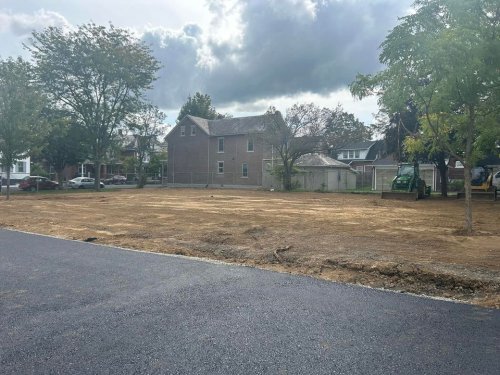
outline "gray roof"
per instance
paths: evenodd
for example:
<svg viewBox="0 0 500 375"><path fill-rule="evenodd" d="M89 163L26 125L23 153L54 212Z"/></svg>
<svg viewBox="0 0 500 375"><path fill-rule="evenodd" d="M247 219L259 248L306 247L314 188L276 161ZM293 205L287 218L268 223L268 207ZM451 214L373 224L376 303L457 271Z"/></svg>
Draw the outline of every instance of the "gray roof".
<svg viewBox="0 0 500 375"><path fill-rule="evenodd" d="M366 141L354 143L350 144L347 146L337 150L337 154L339 154L343 151L352 150L367 150L368 148L368 153L364 159L342 159L350 162L355 161L369 161L378 160L379 154L383 149L384 145L384 140L375 140L373 141Z"/></svg>
<svg viewBox="0 0 500 375"><path fill-rule="evenodd" d="M364 141L353 143L339 149L338 148L339 151L346 150L363 150L368 149L378 142L376 140L374 141Z"/></svg>
<svg viewBox="0 0 500 375"><path fill-rule="evenodd" d="M228 118L213 120L209 120L198 117L188 115L180 121L181 123L190 120L200 127L205 133L211 136L217 136L236 135L254 133L262 133L265 129L267 125L276 120L276 117L281 115L264 115L244 117Z"/></svg>
<svg viewBox="0 0 500 375"><path fill-rule="evenodd" d="M350 166L346 164L329 157L325 155L312 153L303 155L299 158L295 164L299 167L320 167L339 168L343 168L350 169Z"/></svg>
<svg viewBox="0 0 500 375"><path fill-rule="evenodd" d="M391 166L398 165L398 161L395 159L393 155L389 155L384 158L378 159L373 162L372 165L377 166Z"/></svg>

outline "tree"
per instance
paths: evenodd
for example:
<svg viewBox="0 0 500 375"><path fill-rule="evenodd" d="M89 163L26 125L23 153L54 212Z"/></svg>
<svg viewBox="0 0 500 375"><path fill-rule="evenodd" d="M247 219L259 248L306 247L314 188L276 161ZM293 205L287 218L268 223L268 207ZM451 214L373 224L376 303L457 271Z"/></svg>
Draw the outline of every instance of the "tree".
<svg viewBox="0 0 500 375"><path fill-rule="evenodd" d="M136 165L139 175L137 187L141 188L144 187L146 181L145 170L145 162L147 157L151 155L154 149L154 145L158 142L158 137L165 133L165 125L162 124L167 116L156 107L150 104L144 104L139 112L136 113L129 116L127 120L127 125L129 129L134 137L136 145L136 157L137 161Z"/></svg>
<svg viewBox="0 0 500 375"><path fill-rule="evenodd" d="M49 124L49 129L47 134L44 138L44 143L38 154L39 158L44 160L55 169L60 187L62 185L63 171L66 166L74 165L87 159L88 155L87 149L82 141L82 137L83 129L72 120L71 116L64 112L53 109L48 117Z"/></svg>
<svg viewBox="0 0 500 375"><path fill-rule="evenodd" d="M43 95L34 82L31 65L20 58L0 61L0 164L6 172L7 178L7 190L6 199L10 199L10 180L11 168L18 160L27 156L35 140L41 119L42 110L45 103Z"/></svg>
<svg viewBox="0 0 500 375"><path fill-rule="evenodd" d="M292 190L292 177L294 173L294 164L300 156L310 153L320 148L324 127L324 116L322 116L322 110L312 104L296 104L287 110L285 120L280 113L273 106L266 112L272 119L269 123L263 135L265 141L272 146L274 150L279 156L281 165L279 166L284 190L288 191Z"/></svg>
<svg viewBox="0 0 500 375"><path fill-rule="evenodd" d="M415 11L402 19L386 38L382 45L380 61L388 67L376 75L359 75L351 86L351 92L359 97L378 93L380 105L390 113L400 112L409 98L413 101L422 115L421 122L431 133L435 143L464 165L465 181L465 213L464 232L472 235L471 178L471 169L483 151L478 140L494 131L500 116L500 76L497 71L500 64L500 8L497 0L417 0L414 4Z"/></svg>
<svg viewBox="0 0 500 375"><path fill-rule="evenodd" d="M218 113L212 105L210 96L206 94L201 94L200 92L196 92L196 94L192 97L188 96L186 103L182 106L176 121L178 122L183 119L186 115L190 115L207 119L221 119L229 116Z"/></svg>
<svg viewBox="0 0 500 375"><path fill-rule="evenodd" d="M335 152L349 144L355 142L367 141L371 139L372 135L372 131L369 127L365 126L363 122L359 121L352 113L345 112L340 104L333 110L322 109L322 116L327 118L324 119L325 125L325 129L324 133L326 142L329 148L330 153L335 154Z"/></svg>
<svg viewBox="0 0 500 375"><path fill-rule="evenodd" d="M127 115L136 111L145 90L150 89L160 65L147 47L136 39L127 31L110 25L108 28L90 23L79 27L74 31L65 33L61 28L50 27L42 32L33 32L30 46L25 47L31 52L36 65L36 74L57 107L70 112L84 131L84 140L90 150L91 158L94 163L96 176L96 190L100 185L100 173L101 165Z"/></svg>

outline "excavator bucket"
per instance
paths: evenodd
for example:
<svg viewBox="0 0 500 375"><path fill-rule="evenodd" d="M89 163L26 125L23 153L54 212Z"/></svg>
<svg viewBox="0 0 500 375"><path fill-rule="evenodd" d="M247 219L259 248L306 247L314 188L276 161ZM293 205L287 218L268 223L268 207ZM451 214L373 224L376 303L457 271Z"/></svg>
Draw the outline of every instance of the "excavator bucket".
<svg viewBox="0 0 500 375"><path fill-rule="evenodd" d="M384 199L405 200L418 200L418 192L413 192L393 191L385 191L381 193L381 198Z"/></svg>

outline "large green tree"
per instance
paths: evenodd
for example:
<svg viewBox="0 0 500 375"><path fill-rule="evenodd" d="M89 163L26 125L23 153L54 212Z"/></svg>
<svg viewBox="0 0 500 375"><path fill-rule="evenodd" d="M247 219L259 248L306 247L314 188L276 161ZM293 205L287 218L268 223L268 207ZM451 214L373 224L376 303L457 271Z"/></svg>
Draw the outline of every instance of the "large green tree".
<svg viewBox="0 0 500 375"><path fill-rule="evenodd" d="M128 31L112 26L106 27L88 23L68 32L56 27L50 27L41 32L34 32L30 44L26 48L30 51L35 62L38 79L57 106L72 113L84 131L84 141L88 146L95 169L96 177L96 189L99 188L101 165L116 138L119 128L123 126L126 116L136 111L145 91L151 88L159 65L158 61L153 57L149 48L131 35Z"/></svg>
<svg viewBox="0 0 500 375"><path fill-rule="evenodd" d="M177 122L183 119L186 115L190 115L207 119L221 119L229 116L218 113L212 105L211 98L208 94L203 94L197 91L194 96L188 96L186 103L182 106L179 113L177 118Z"/></svg>
<svg viewBox="0 0 500 375"><path fill-rule="evenodd" d="M381 106L390 113L400 112L409 98L413 101L422 115L421 122L433 135L435 142L453 157L463 163L465 175L465 216L464 229L467 234L472 234L471 169L483 151L478 141L487 134L494 133L499 124L500 112L500 76L498 68L500 64L500 8L497 0L416 0L413 5L414 11L408 16L401 18L400 22L388 35L382 45L380 60L387 68L376 75L359 75L351 87L351 92L358 97L379 93Z"/></svg>
<svg viewBox="0 0 500 375"><path fill-rule="evenodd" d="M42 111L45 103L43 95L35 83L32 72L33 68L29 63L20 58L15 59L0 60L0 164L6 173L7 181L7 190L6 199L10 198L10 189L11 167L20 159L26 157L35 142L37 134L41 133L38 127L41 123Z"/></svg>
<svg viewBox="0 0 500 375"><path fill-rule="evenodd" d="M41 140L43 143L36 154L32 156L46 162L55 169L60 186L62 186L64 168L82 162L88 158L88 152L87 148L83 142L83 129L73 120L71 115L63 111L52 109L48 111L47 119L48 123L48 128L46 136Z"/></svg>
<svg viewBox="0 0 500 375"><path fill-rule="evenodd" d="M282 180L283 189L289 191L293 189L292 180L295 163L300 156L307 154L319 149L323 147L324 118L322 110L311 103L312 104L296 104L287 110L285 118L273 107L269 108L267 114L270 118L263 135L265 142L271 145L275 153L279 158L279 163L276 167Z"/></svg>

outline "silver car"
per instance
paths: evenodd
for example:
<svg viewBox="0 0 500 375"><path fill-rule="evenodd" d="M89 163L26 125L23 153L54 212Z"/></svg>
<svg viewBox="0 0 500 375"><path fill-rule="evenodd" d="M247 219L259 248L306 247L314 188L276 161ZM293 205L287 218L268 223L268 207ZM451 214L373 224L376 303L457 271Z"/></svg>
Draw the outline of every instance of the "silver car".
<svg viewBox="0 0 500 375"><path fill-rule="evenodd" d="M500 189L500 171L499 171L493 175L492 183L499 191Z"/></svg>
<svg viewBox="0 0 500 375"><path fill-rule="evenodd" d="M95 180L94 178L82 177L77 177L73 179L68 181L68 186L71 188L75 189L79 189L90 188L91 189L95 187ZM105 186L103 182L100 182L100 187L104 189Z"/></svg>

